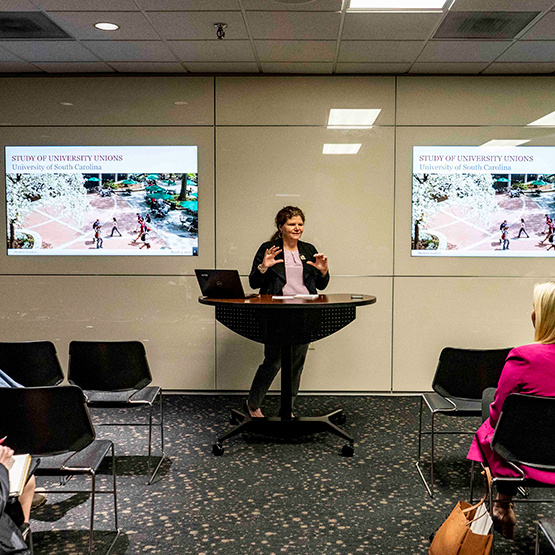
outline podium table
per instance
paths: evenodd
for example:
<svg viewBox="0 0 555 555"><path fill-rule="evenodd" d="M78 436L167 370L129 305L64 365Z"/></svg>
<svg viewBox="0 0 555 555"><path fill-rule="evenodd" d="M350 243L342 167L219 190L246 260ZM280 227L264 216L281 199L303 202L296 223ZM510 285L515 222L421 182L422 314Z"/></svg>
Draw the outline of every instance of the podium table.
<svg viewBox="0 0 555 555"><path fill-rule="evenodd" d="M328 431L348 441L342 450L343 455L350 456L354 453L354 439L337 425L346 421L342 408L321 417L302 417L292 418L291 413L291 345L310 343L323 338L339 330L355 320L357 307L376 303L376 297L368 295L330 294L319 295L317 299L273 299L271 295L263 295L242 299L213 299L199 296L199 303L215 306L217 321L242 336L260 343L277 344L281 346L281 417L255 418L233 409L231 419L237 426L218 438L213 447L213 454L218 455L223 454L222 441L241 433L252 432L287 438L313 434L323 431Z"/></svg>

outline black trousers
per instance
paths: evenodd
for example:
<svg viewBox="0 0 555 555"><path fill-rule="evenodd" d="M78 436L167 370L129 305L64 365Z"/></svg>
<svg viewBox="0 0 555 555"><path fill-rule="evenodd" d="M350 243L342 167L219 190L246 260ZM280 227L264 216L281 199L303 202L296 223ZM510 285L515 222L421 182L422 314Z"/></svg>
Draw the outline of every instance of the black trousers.
<svg viewBox="0 0 555 555"><path fill-rule="evenodd" d="M281 345L276 345L264 344L264 359L257 371L253 380L248 398L249 406L254 409L259 408L267 392L281 367ZM291 361L292 401L293 407L299 388L301 375L304 365L308 348L308 344L292 345L291 350L292 354Z"/></svg>

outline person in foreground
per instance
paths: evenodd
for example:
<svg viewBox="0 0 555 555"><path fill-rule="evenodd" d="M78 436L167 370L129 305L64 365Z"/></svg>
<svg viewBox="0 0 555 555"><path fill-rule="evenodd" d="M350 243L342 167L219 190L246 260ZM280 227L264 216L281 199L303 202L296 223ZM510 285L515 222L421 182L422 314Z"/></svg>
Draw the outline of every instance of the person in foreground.
<svg viewBox="0 0 555 555"><path fill-rule="evenodd" d="M275 218L276 230L270 241L263 243L258 250L254 258L249 278L251 288L260 290L261 294L279 295L317 294L317 289L323 289L328 285L330 278L327 257L310 244L300 241L304 229L305 215L299 207L287 206L279 211ZM277 344L264 344L264 358L255 375L245 407L251 417L263 417L260 406L269 388L281 366L281 347ZM292 381L292 406L297 394L309 344L292 345L291 377Z"/></svg>
<svg viewBox="0 0 555 555"><path fill-rule="evenodd" d="M535 285L533 299L532 322L535 329L534 343L512 349L507 358L500 377L494 400L490 407L490 416L477 431L468 454L468 459L484 463L490 467L493 476L504 476L517 477L518 475L506 462L503 458L492 450L491 441L506 397L512 393L516 393L551 397L555 397L555 281ZM507 538L513 539L516 520L512 500L517 490L517 485L499 483L497 499L493 509L494 526ZM555 473L522 466L526 477L546 484L555 484Z"/></svg>
<svg viewBox="0 0 555 555"><path fill-rule="evenodd" d="M9 495L9 481L8 466L13 455L13 450L6 446L0 445L0 553L5 554L13 554L26 555L30 553L19 528L24 522L29 522L31 506L31 502L34 494L35 482L34 475L29 479L18 501L10 502Z"/></svg>

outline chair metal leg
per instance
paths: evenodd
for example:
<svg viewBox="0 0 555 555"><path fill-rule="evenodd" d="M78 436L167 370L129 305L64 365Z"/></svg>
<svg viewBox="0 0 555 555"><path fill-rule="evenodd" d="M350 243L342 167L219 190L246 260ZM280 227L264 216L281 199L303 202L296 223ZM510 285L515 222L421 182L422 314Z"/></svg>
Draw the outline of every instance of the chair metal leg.
<svg viewBox="0 0 555 555"><path fill-rule="evenodd" d="M536 525L535 544L534 554L537 555L539 555L539 522L537 522Z"/></svg>
<svg viewBox="0 0 555 555"><path fill-rule="evenodd" d="M431 456L430 477L430 496L433 497L434 475L434 458L435 454L434 447L435 447L434 440L434 434L435 414L432 410L431 417Z"/></svg>
<svg viewBox="0 0 555 555"><path fill-rule="evenodd" d="M423 401L423 398L421 395L420 402L419 429L418 446L418 456L416 464L416 467L422 481L430 497L433 498L433 493L432 489L425 478L420 464L421 458L421 452L422 434L423 436L422 427ZM433 456L433 412L432 414L432 458ZM432 459L432 485L433 483L433 457Z"/></svg>
<svg viewBox="0 0 555 555"><path fill-rule="evenodd" d="M421 453L422 428L422 424L423 402L423 398L421 395L420 400L420 405L419 422L419 426L418 447L418 455L417 460L420 461Z"/></svg>
<svg viewBox="0 0 555 555"><path fill-rule="evenodd" d="M471 467L470 486L470 504L473 504L473 489L474 481L475 465L475 461L471 461Z"/></svg>
<svg viewBox="0 0 555 555"><path fill-rule="evenodd" d="M91 477L92 481L91 500L91 514L90 521L89 540L88 545L89 543L89 553L92 553L93 542L94 528L94 518L95 502L96 480L96 473L92 471Z"/></svg>
<svg viewBox="0 0 555 555"><path fill-rule="evenodd" d="M149 414L149 418L148 441L148 473L151 474L151 463L152 441L152 420L153 408L153 404L150 405Z"/></svg>
<svg viewBox="0 0 555 555"><path fill-rule="evenodd" d="M112 466L113 484L114 506L114 516L115 528L119 533L118 522L117 498L116 483L116 467L115 448L113 442L111 447L112 455Z"/></svg>
<svg viewBox="0 0 555 555"><path fill-rule="evenodd" d="M160 408L160 433L161 453L160 460L151 475L147 485L151 485L157 473L161 466L163 461L166 457L164 450L164 422L163 401L162 390L160 390L159 398ZM151 405L150 419L149 426L149 474L151 469L151 444L152 422L152 417L153 405Z"/></svg>

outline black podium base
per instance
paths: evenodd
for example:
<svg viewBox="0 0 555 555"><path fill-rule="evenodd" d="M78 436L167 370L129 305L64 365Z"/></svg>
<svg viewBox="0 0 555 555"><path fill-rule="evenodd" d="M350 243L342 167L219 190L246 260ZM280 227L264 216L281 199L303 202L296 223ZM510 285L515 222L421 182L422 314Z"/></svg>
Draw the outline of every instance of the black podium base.
<svg viewBox="0 0 555 555"><path fill-rule="evenodd" d="M345 422L345 417L342 408L323 416L313 417L275 417L253 418L241 411L233 409L230 418L231 424L238 424L226 433L219 437L213 447L213 454L219 456L223 454L224 450L222 442L241 433L254 433L284 439L291 439L311 435L322 432L329 432L350 442L342 447L342 456L352 456L354 452L354 438L337 425Z"/></svg>

